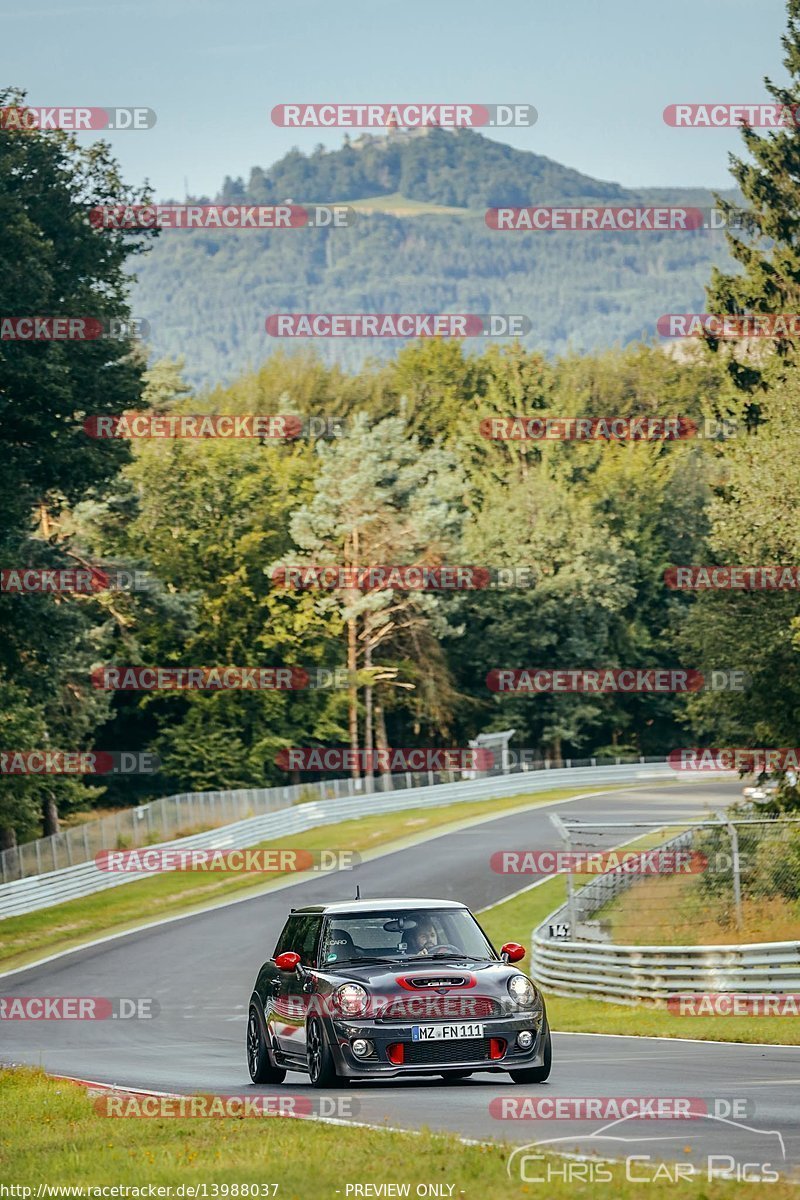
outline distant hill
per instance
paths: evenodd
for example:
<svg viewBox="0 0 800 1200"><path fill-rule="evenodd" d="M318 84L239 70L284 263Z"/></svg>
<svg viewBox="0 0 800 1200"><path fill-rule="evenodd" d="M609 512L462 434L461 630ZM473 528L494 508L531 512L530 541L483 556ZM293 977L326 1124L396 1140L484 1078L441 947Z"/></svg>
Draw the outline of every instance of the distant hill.
<svg viewBox="0 0 800 1200"><path fill-rule="evenodd" d="M137 267L139 278L133 293L133 313L150 321L152 354L187 357L187 375L196 385L225 381L260 362L286 340L267 337L264 319L274 312L424 312L523 313L534 323L525 343L551 354L604 347L652 334L661 313L702 309L711 262L729 265L721 232L657 233L499 233L486 228L483 215L487 206L570 203L712 205L712 194L699 188L629 189L582 174L542 156L510 147L469 130L432 130L415 134L364 135L334 151L290 152L267 170L254 166L248 180L226 178L218 196L193 199L243 203L352 203L360 215L352 229L281 231L165 231ZM397 351L397 340L319 340L315 341L321 356L355 369L366 357L386 357Z"/></svg>

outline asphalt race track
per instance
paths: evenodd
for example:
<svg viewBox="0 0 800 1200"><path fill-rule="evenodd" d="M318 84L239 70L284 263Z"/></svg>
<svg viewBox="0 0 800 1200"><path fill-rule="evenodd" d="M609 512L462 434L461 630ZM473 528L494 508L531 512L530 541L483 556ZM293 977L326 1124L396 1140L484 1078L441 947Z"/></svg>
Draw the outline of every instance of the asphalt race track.
<svg viewBox="0 0 800 1200"><path fill-rule="evenodd" d="M366 862L351 872L329 875L113 939L1 977L2 995L155 997L161 1009L151 1021L4 1021L0 1029L2 1062L40 1064L50 1071L123 1086L174 1092L259 1092L249 1083L244 1054L246 1007L258 966L270 956L289 906L353 896L358 883L363 897L426 896L461 900L477 911L531 884L533 878L493 873L488 860L494 850L561 847L547 814L554 811L589 820L659 820L701 815L737 798L736 781L650 784L493 819ZM770 1162L780 1173L800 1167L800 1049L559 1033L554 1034L554 1070L547 1085L517 1087L505 1075L480 1074L446 1087L439 1079L355 1084L330 1096L351 1097L356 1121L409 1129L427 1126L475 1139L502 1139L517 1143L551 1140L552 1149L618 1158L649 1154L655 1159L705 1161L707 1155L733 1155L737 1164ZM734 1123L710 1117L695 1121L627 1121L596 1136L606 1121L498 1120L489 1113L489 1101L500 1096L571 1097L687 1096L748 1099L753 1115ZM305 1075L290 1073L282 1090L315 1098ZM342 846L332 825L329 845Z"/></svg>

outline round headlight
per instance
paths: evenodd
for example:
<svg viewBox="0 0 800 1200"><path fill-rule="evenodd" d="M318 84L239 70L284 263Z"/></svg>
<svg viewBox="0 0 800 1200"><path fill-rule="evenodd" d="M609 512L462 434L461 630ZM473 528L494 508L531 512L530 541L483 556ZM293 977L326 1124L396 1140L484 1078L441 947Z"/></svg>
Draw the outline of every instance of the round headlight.
<svg viewBox="0 0 800 1200"><path fill-rule="evenodd" d="M354 983L346 983L337 988L333 994L335 1002L340 1012L345 1016L354 1017L363 1014L368 1005L369 999L368 993L361 985Z"/></svg>
<svg viewBox="0 0 800 1200"><path fill-rule="evenodd" d="M525 976L521 974L517 974L510 977L507 983L508 992L514 1001L521 1007L529 1008L533 1006L537 995L536 990L530 980Z"/></svg>

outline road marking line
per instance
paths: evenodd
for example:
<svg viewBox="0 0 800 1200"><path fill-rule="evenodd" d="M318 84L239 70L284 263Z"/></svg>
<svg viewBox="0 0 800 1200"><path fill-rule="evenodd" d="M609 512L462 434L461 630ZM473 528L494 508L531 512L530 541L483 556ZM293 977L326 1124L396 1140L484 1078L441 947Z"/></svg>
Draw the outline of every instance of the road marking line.
<svg viewBox="0 0 800 1200"><path fill-rule="evenodd" d="M675 1037L671 1037L667 1035L646 1035L573 1031L557 1031L553 1028L552 1033L557 1033L561 1036L591 1037L636 1038L650 1040L660 1040L668 1042L685 1042L695 1047L699 1044L723 1045L729 1047L750 1047L754 1049L765 1048L784 1048L800 1050L800 1045L783 1043L743 1042L736 1042L717 1039L710 1039Z"/></svg>

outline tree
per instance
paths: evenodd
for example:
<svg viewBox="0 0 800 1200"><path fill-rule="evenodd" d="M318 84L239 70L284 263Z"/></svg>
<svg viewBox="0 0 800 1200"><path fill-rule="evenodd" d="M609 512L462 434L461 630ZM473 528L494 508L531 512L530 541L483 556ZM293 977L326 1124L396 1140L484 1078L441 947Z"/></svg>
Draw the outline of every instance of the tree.
<svg viewBox="0 0 800 1200"><path fill-rule="evenodd" d="M469 561L492 567L528 567L533 585L529 589L467 593L456 602L454 615L465 625L465 636L447 649L460 687L480 701L486 726L498 729L512 726L518 731L516 744L528 747L543 744L552 758L561 758L563 747L585 747L606 717L609 699L577 695L532 697L489 693L486 675L499 668L592 667L617 660L621 616L635 594L635 559L585 498L569 491L540 468L522 487L497 484L488 491L483 509L465 534L465 556ZM465 711L466 734L474 733L476 711Z"/></svg>
<svg viewBox="0 0 800 1200"><path fill-rule="evenodd" d="M365 414L356 415L344 437L331 444L318 444L319 468L315 476L313 497L291 515L290 530L295 543L316 563L331 563L354 569L378 565L447 562L461 535L465 481L453 455L437 446L422 449L416 436L409 437L402 417L390 417L371 424ZM318 599L319 610L338 609L347 631L347 665L350 679L348 720L351 749L359 750L357 675L361 663L368 669L365 681L365 748L373 747L372 674L375 650L413 664L414 696L418 703L417 720L442 728L450 717L447 690L431 687L432 682L446 683L448 674L435 636L443 631L441 602L435 594L384 589L364 591L354 587Z"/></svg>
<svg viewBox="0 0 800 1200"><path fill-rule="evenodd" d="M792 117L790 124L761 136L748 126L742 128L742 138L751 162L731 156L731 169L746 203L715 197L727 220L726 238L731 256L741 269L733 274L714 268L707 291L709 311L732 314L759 313L797 313L800 302L800 130ZM769 353L763 342L756 349L726 348L724 352L743 412L750 423L758 419L758 394L776 372L780 375L783 361L796 359L795 340L781 339L775 343L776 355ZM793 114L800 103L800 0L787 0L787 31L782 40L790 83L781 87L765 77L765 87L779 106ZM722 351L721 343L708 337L711 350Z"/></svg>
<svg viewBox="0 0 800 1200"><path fill-rule="evenodd" d="M130 626L120 634L113 652L117 661L157 665L222 666L318 665L335 636L315 613L309 597L298 607L287 606L284 592L270 581L269 562L287 551L289 514L310 493L311 442L261 444L255 439L154 439L137 443L112 502L92 516L96 547L125 560L146 564L162 590L130 610ZM255 691L120 694L115 697L112 724L118 742L151 744L163 758L162 782L183 790L263 785L282 778L273 761L279 749L308 729L328 734L339 727L332 711L338 698L322 692L294 693ZM289 412L296 406L274 390L286 381L280 363L209 397L196 397L186 385L177 364L160 363L146 377L145 397L164 411ZM303 385L313 389L316 374Z"/></svg>
<svg viewBox="0 0 800 1200"><path fill-rule="evenodd" d="M75 566L61 533L62 518L80 499L103 494L128 454L124 443L93 441L82 428L85 416L117 413L138 403L144 366L130 339L104 337L89 341L0 341L0 427L3 439L3 468L0 478L0 559L4 566ZM128 318L129 259L143 248L147 237L97 229L88 220L89 207L148 199L124 184L105 142L83 148L67 133L22 129L8 119L0 131L0 312L4 315L94 317L104 322ZM98 615L91 606L61 595L0 595L0 622L6 635L0 647L0 677L14 679L14 690L3 687L3 709L16 714L28 707L38 720L26 726L56 749L79 749L103 712L102 697L93 694L83 669L88 663ZM57 830L57 797L67 802L76 795L75 781L53 778L15 787L18 793L40 797L45 833ZM30 823L13 801L0 796L0 825L29 831ZM19 111L24 105L24 92L1 90L0 109Z"/></svg>
<svg viewBox="0 0 800 1200"><path fill-rule="evenodd" d="M800 600L796 591L702 593L687 613L684 605L681 615L681 641L693 650L701 668L726 667L745 669L749 678L745 692L698 693L687 705L693 731L717 745L782 747L795 745L800 721ZM800 372L793 368L782 383L774 383L762 397L762 421L756 432L732 440L725 448L723 481L710 509L710 550L714 562L751 566L765 564L797 564L800 559L800 478L796 468L800 447Z"/></svg>

